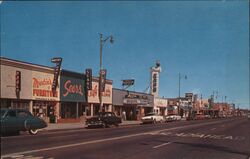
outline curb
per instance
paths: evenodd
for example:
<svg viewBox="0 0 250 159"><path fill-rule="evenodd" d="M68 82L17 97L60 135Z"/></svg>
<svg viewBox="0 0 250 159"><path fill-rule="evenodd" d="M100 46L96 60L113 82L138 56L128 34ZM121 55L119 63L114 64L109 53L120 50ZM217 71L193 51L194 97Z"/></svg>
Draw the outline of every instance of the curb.
<svg viewBox="0 0 250 159"><path fill-rule="evenodd" d="M56 131L54 132L59 131L73 130L86 129L87 129L86 126L81 126L81 127L67 128L61 128L49 129L45 128L41 130L43 131L50 132ZM135 123L131 124L122 124L118 126L120 127L126 127L131 126L140 125L143 123Z"/></svg>

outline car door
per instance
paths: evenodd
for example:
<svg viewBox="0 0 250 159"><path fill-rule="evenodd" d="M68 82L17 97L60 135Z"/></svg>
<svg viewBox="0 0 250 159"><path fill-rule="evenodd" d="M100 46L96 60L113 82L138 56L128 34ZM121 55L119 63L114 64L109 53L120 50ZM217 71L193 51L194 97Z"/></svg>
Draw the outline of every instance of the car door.
<svg viewBox="0 0 250 159"><path fill-rule="evenodd" d="M2 125L1 125L4 130L4 132L14 132L19 131L18 124L18 119L16 115L16 111L14 110L8 110L7 114L5 116L2 120L2 124L1 122Z"/></svg>
<svg viewBox="0 0 250 159"><path fill-rule="evenodd" d="M105 116L107 124L110 124L108 125L113 124L112 121L112 114L110 113L106 113Z"/></svg>
<svg viewBox="0 0 250 159"><path fill-rule="evenodd" d="M31 121L30 116L30 114L25 110L17 110L17 111L18 124L19 130L24 131L28 129L29 126L30 128L30 119Z"/></svg>

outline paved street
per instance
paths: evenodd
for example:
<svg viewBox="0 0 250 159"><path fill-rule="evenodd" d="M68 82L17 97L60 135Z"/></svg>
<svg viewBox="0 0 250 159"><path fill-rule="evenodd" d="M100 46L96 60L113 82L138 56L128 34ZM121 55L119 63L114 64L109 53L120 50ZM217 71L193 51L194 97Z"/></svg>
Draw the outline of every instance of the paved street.
<svg viewBox="0 0 250 159"><path fill-rule="evenodd" d="M100 129L82 129L58 131L44 131L37 135L33 136L26 134L22 134L19 136L1 137L2 153L2 158L57 158L84 158L88 159L97 158L113 158L117 159L126 158L164 158L189 159L193 158L222 159L249 159L250 155L250 121L245 118L230 118L228 119L192 121L185 121L154 125L136 125L124 127L116 127Z"/></svg>

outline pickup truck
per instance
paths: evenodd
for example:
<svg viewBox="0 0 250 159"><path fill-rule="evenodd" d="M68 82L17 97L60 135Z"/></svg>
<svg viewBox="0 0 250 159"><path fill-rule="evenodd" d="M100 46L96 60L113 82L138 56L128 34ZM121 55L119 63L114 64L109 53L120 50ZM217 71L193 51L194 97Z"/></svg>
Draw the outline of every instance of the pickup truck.
<svg viewBox="0 0 250 159"><path fill-rule="evenodd" d="M90 127L108 127L112 125L119 126L120 123L122 122L120 117L116 116L113 112L100 112L102 113L98 113L97 116L94 116L86 119L85 125L89 128Z"/></svg>

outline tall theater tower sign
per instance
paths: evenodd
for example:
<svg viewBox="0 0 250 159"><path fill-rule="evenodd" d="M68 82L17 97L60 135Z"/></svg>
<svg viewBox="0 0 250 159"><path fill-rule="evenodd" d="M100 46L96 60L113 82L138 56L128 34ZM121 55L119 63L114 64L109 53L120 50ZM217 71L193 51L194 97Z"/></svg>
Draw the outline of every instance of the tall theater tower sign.
<svg viewBox="0 0 250 159"><path fill-rule="evenodd" d="M156 65L155 67L151 67L151 81L150 90L150 94L154 95L154 97L158 97L159 91L159 75L161 71L160 62L158 61L156 61Z"/></svg>

